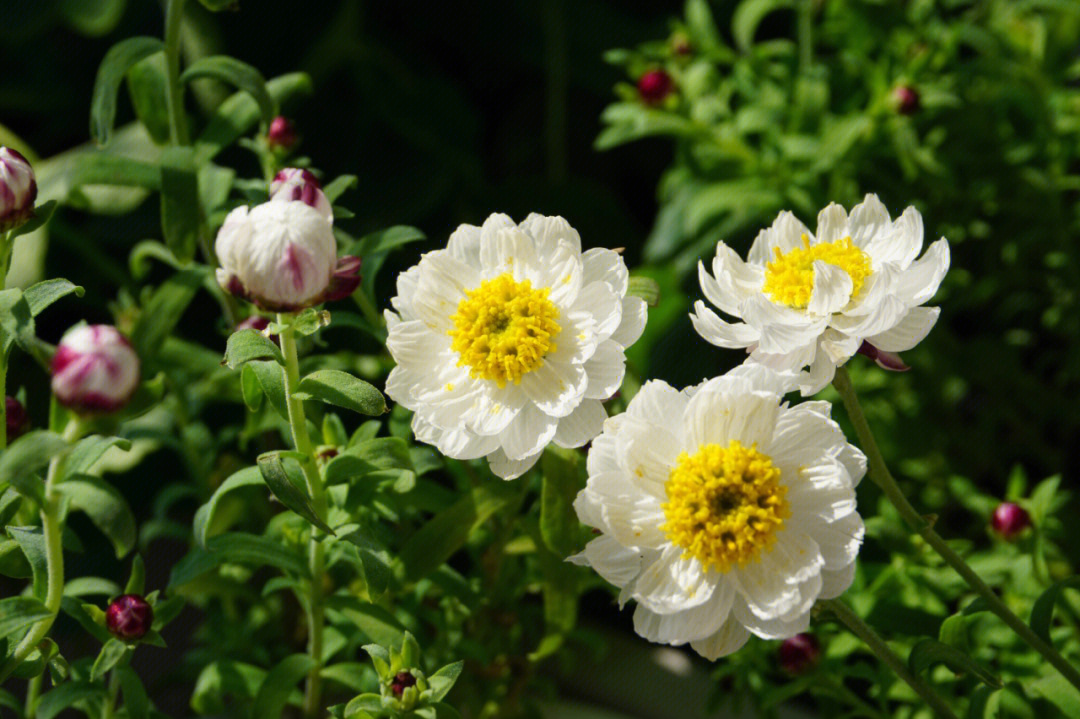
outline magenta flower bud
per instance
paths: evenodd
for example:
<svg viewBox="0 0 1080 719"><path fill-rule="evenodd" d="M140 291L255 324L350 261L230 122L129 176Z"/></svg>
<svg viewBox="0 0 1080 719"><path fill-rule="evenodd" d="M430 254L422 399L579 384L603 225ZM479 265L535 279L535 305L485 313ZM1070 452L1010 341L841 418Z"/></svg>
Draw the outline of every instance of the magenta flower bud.
<svg viewBox="0 0 1080 719"><path fill-rule="evenodd" d="M900 114L905 115L912 115L919 111L921 104L921 98L919 92L911 86L901 85L893 89L893 100L896 111Z"/></svg>
<svg viewBox="0 0 1080 719"><path fill-rule="evenodd" d="M391 690L395 696L400 698L407 688L415 686L417 682L416 678L409 672L403 671L396 674L391 683Z"/></svg>
<svg viewBox="0 0 1080 719"><path fill-rule="evenodd" d="M33 216L34 204L37 194L36 179L31 165L19 152L6 147L0 147L0 232L7 232L23 224Z"/></svg>
<svg viewBox="0 0 1080 719"><path fill-rule="evenodd" d="M61 404L74 410L88 412L109 412L117 410L127 404L137 388L140 380L140 359L126 338L114 327L107 325L78 325L68 330L62 337L52 360L52 390Z"/></svg>
<svg viewBox="0 0 1080 719"><path fill-rule="evenodd" d="M669 74L661 69L654 69L645 73L639 78L637 87L643 101L647 104L656 104L666 99L673 89L673 81Z"/></svg>
<svg viewBox="0 0 1080 719"><path fill-rule="evenodd" d="M236 330L252 329L261 332L269 326L269 320L265 317L261 315L252 315L236 325Z"/></svg>
<svg viewBox="0 0 1080 719"><path fill-rule="evenodd" d="M302 202L316 209L329 223L333 223L332 207L328 199L322 191L321 186L316 177L309 170L298 168L285 168L277 173L270 186L270 201L297 201Z"/></svg>
<svg viewBox="0 0 1080 719"><path fill-rule="evenodd" d="M290 120L283 116L277 116L271 122L268 129L267 137L267 141L270 147L274 149L289 150L295 145L298 139L295 126Z"/></svg>
<svg viewBox="0 0 1080 719"><path fill-rule="evenodd" d="M1031 517L1025 509L1014 503L1008 502L1003 502L996 507L992 515L991 524L994 531L1003 538L1010 541L1016 537L1031 526Z"/></svg>
<svg viewBox="0 0 1080 719"><path fill-rule="evenodd" d="M778 651L778 661L782 669L790 674L797 675L805 673L815 667L820 657L820 646L815 636L807 633L800 633L783 641Z"/></svg>
<svg viewBox="0 0 1080 719"><path fill-rule="evenodd" d="M907 371L911 368L905 364L898 353L880 350L865 340L856 352L872 359L880 367L887 370L901 372Z"/></svg>
<svg viewBox="0 0 1080 719"><path fill-rule="evenodd" d="M111 633L118 638L125 641L142 639L150 630L153 622L153 608L141 595L127 594L114 599L106 610L106 626Z"/></svg>
<svg viewBox="0 0 1080 719"><path fill-rule="evenodd" d="M29 420L28 415L23 405L16 399L10 396L6 396L5 401L6 423L6 434L8 442L24 434L29 427Z"/></svg>

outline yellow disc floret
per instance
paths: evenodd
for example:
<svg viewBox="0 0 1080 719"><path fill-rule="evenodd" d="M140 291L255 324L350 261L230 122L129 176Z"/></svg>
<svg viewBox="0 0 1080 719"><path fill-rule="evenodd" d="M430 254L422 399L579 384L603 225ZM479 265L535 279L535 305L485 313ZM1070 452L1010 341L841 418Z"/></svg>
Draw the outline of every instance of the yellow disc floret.
<svg viewBox="0 0 1080 719"><path fill-rule="evenodd" d="M776 533L790 513L785 496L787 488L779 483L780 471L768 456L733 439L726 448L717 444L702 445L694 455L682 452L665 485L667 502L662 505L667 520L661 528L672 543L685 549L684 558L697 558L705 568L726 573L734 565L743 566L757 559L761 552L771 550Z"/></svg>
<svg viewBox="0 0 1080 719"><path fill-rule="evenodd" d="M545 356L557 349L553 339L562 329L556 321L560 311L548 298L549 288L533 289L529 280L515 281L511 274L506 273L486 281L466 294L451 317L454 327L447 332L453 339L451 348L459 354L459 366L469 366L471 377L495 381L501 388L508 382L519 383L523 375L540 367Z"/></svg>
<svg viewBox="0 0 1080 719"><path fill-rule="evenodd" d="M851 297L856 297L872 271L871 258L853 243L850 237L826 243L810 245L807 235L802 234L803 247L783 253L779 248L775 248L776 259L767 264L763 290L773 301L798 309L805 309L809 304L814 288L814 277L813 262L820 260L844 270L851 278L853 286Z"/></svg>

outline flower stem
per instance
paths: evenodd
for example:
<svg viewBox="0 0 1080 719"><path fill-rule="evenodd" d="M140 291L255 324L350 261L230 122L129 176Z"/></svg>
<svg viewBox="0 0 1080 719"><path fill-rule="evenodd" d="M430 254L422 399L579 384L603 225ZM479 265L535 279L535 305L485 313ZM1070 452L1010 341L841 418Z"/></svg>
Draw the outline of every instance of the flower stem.
<svg viewBox="0 0 1080 719"><path fill-rule="evenodd" d="M905 682L921 697L937 716L946 719L957 719L956 715L936 692L920 677L912 673L903 661L892 651L881 637L855 614L847 605L836 599L819 601L817 606L834 614L839 621L864 642L869 649L901 679Z"/></svg>
<svg viewBox="0 0 1080 719"><path fill-rule="evenodd" d="M190 141L184 112L183 93L179 78L180 50L180 34L184 7L186 0L168 0L165 21L165 38L166 76L167 84L166 103L169 121L171 145L188 145Z"/></svg>
<svg viewBox="0 0 1080 719"><path fill-rule="evenodd" d="M301 463L307 487L315 513L322 518L326 512L326 496L314 455L314 449L308 433L302 401L295 397L300 379L295 334L287 316L278 314L278 323L284 326L279 337L286 363L284 373L288 417L294 445L305 457ZM311 578L308 613L309 634L308 639L308 652L316 664L308 675L304 700L304 716L313 719L322 716L323 712L320 706L321 688L321 669L325 613L323 603L324 554L319 531L313 527L309 548L309 564Z"/></svg>
<svg viewBox="0 0 1080 719"><path fill-rule="evenodd" d="M940 555L942 559L962 577L972 590L985 600L988 609L996 615L1024 641L1036 651L1074 686L1080 689L1080 673L1050 645L1033 632L1027 624L1017 616L958 554L934 530L930 522L913 508L889 471L864 414L846 368L839 367L832 383L841 396L847 412L868 460L868 475L888 498L902 517L918 535Z"/></svg>
<svg viewBox="0 0 1080 719"><path fill-rule="evenodd" d="M6 448L8 440L7 433L6 410L6 384L8 364L8 355L0 352L0 401L0 417L0 449ZM0 292L6 288L6 278L10 265L10 260L13 249L14 239L11 232L0 233L0 252L4 261L0 264Z"/></svg>
<svg viewBox="0 0 1080 719"><path fill-rule="evenodd" d="M60 610L64 586L64 570L62 544L62 523L60 517L60 498L55 486L64 454L59 454L50 461L44 488L45 499L40 513L45 544L47 588L44 604L51 614L36 623L15 649L11 656L0 671L0 682L8 677L26 658L47 634ZM71 419L62 435L69 444L77 439L81 430L81 424L78 419Z"/></svg>

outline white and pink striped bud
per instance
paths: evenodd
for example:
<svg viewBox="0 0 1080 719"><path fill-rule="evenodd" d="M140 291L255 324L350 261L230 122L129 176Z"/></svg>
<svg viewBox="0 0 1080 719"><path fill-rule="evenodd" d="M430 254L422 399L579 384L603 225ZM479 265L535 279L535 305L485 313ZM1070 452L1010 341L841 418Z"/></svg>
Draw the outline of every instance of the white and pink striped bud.
<svg viewBox="0 0 1080 719"><path fill-rule="evenodd" d="M249 300L267 311L295 312L325 301L339 299L351 293L359 283L359 259L354 257L337 258L337 245L330 223L314 208L303 202L272 201L252 208L240 207L230 212L218 234L215 247L221 266L217 271L217 278L222 287L233 294Z"/></svg>
<svg viewBox="0 0 1080 719"><path fill-rule="evenodd" d="M63 335L51 362L52 389L60 403L76 411L89 412L111 412L124 407L136 391L140 380L140 360L130 343L115 327L107 325L76 325Z"/></svg>
<svg viewBox="0 0 1080 719"><path fill-rule="evenodd" d="M300 168L284 168L276 174L270 186L270 200L275 202L290 201L302 202L316 209L329 223L333 224L333 215L330 201L322 191L319 181L310 171Z"/></svg>
<svg viewBox="0 0 1080 719"><path fill-rule="evenodd" d="M0 232L6 232L22 225L33 216L34 204L37 194L36 179L31 165L19 152L6 147L0 147Z"/></svg>

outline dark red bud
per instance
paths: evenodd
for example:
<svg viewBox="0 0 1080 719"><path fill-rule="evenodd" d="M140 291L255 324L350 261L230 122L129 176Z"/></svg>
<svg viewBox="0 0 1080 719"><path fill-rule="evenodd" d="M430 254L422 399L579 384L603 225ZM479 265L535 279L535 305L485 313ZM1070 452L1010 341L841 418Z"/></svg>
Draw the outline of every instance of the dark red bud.
<svg viewBox="0 0 1080 719"><path fill-rule="evenodd" d="M116 637L126 641L140 639L146 635L151 628L153 620L153 609L145 599L138 595L129 594L120 596L112 601L106 612L106 624L109 631Z"/></svg>
<svg viewBox="0 0 1080 719"><path fill-rule="evenodd" d="M1025 509L1014 503L1004 502L995 507L991 520L991 524L994 531L1006 540L1012 540L1032 525L1031 517Z"/></svg>
<svg viewBox="0 0 1080 719"><path fill-rule="evenodd" d="M815 636L807 633L801 633L783 641L778 651L778 661L783 670L794 675L802 674L813 668L817 663L820 657L820 646Z"/></svg>
<svg viewBox="0 0 1080 719"><path fill-rule="evenodd" d="M907 371L911 368L904 363L899 354L880 350L872 345L868 341L864 341L856 353L866 356L875 361L876 364L886 370L901 372Z"/></svg>
<svg viewBox="0 0 1080 719"><path fill-rule="evenodd" d="M655 69L647 72L640 77L638 83L638 90L643 101L648 104L655 104L664 100L673 91L673 81L668 73L660 69Z"/></svg>
<svg viewBox="0 0 1080 719"><path fill-rule="evenodd" d="M921 98L919 92L912 87L904 85L896 87L893 91L893 98L897 112L903 115L912 115L919 111L921 104Z"/></svg>
<svg viewBox="0 0 1080 719"><path fill-rule="evenodd" d="M5 400L6 422L6 427L7 439L9 442L25 433L29 427L29 419L26 411L23 405L16 399L8 395Z"/></svg>
<svg viewBox="0 0 1080 719"><path fill-rule="evenodd" d="M273 119L270 124L267 135L268 144L273 148L278 148L286 150L291 149L296 143L298 138L294 124L288 119L282 116L278 116Z"/></svg>
<svg viewBox="0 0 1080 719"><path fill-rule="evenodd" d="M417 681L415 677L410 672L398 672L392 681L391 685L391 689L396 697L401 697L405 689L416 685Z"/></svg>
<svg viewBox="0 0 1080 719"><path fill-rule="evenodd" d="M261 315L252 315L241 322L236 326L236 330L253 329L260 332L266 329L269 324L269 320L265 317Z"/></svg>
<svg viewBox="0 0 1080 719"><path fill-rule="evenodd" d="M324 297L325 301L336 301L350 296L357 288L361 281L360 271L361 258L353 256L342 256L338 262Z"/></svg>

